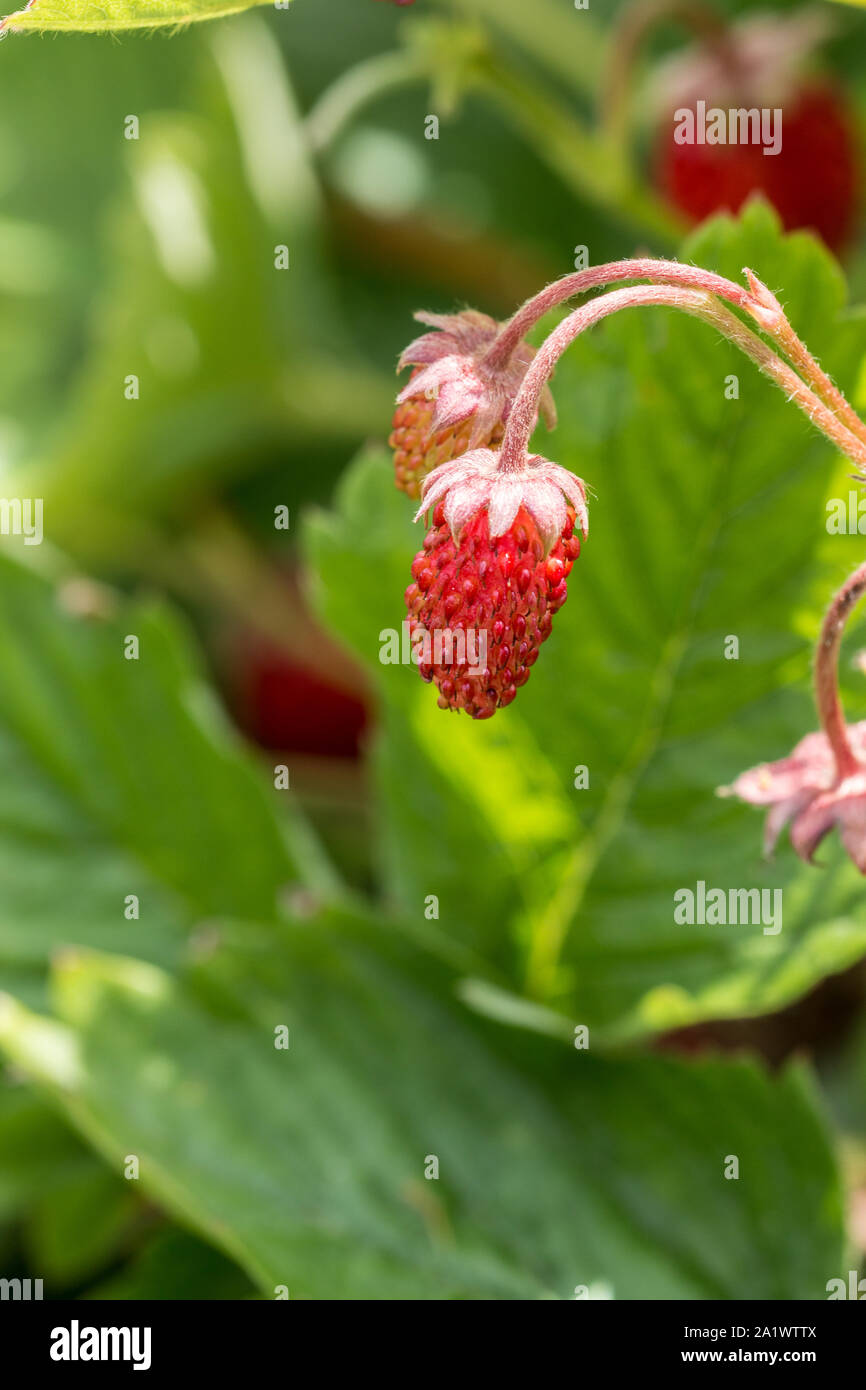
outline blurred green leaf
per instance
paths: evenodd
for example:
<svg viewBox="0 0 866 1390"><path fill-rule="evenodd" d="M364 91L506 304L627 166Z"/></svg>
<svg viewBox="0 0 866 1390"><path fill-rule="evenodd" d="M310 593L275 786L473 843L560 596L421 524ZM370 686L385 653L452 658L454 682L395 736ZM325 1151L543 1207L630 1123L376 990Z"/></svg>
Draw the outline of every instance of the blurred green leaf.
<svg viewBox="0 0 866 1390"><path fill-rule="evenodd" d="M56 584L4 557L0 567L0 879L0 962L40 962L65 943L115 946L163 961L173 959L190 924L217 913L273 915L282 889L299 876L299 858L289 843L291 819L279 820L276 797L240 749L203 682L175 620L150 601L113 610L112 595L64 579ZM140 918L126 920L124 906L129 895L138 896ZM139 659L124 658L128 637L138 638Z"/></svg>
<svg viewBox="0 0 866 1390"><path fill-rule="evenodd" d="M188 1232L172 1228L159 1232L145 1243L135 1257L120 1272L100 1282L85 1294L86 1298L100 1300L228 1300L254 1296L255 1290L241 1270L220 1252Z"/></svg>
<svg viewBox="0 0 866 1390"><path fill-rule="evenodd" d="M584 95L595 95L603 76L606 60L606 38L600 25L587 7L563 6L555 0L534 0L531 7L522 0L452 0L454 8L462 14L477 16L505 35L518 49L530 55L565 84Z"/></svg>
<svg viewBox="0 0 866 1390"><path fill-rule="evenodd" d="M30 0L25 8L11 14L3 22L3 29L18 31L55 32L59 31L106 32L180 24L238 13L267 0L98 0Z"/></svg>
<svg viewBox="0 0 866 1390"><path fill-rule="evenodd" d="M1 1080L0 1085L0 1223L16 1218L30 1209L35 1202L69 1179L87 1174L94 1168L94 1159L71 1128L42 1097L36 1095L30 1087Z"/></svg>
<svg viewBox="0 0 866 1390"><path fill-rule="evenodd" d="M56 976L57 1024L8 1001L0 1014L0 1042L11 1058L51 1091L84 1133L115 1164L137 1154L143 1189L238 1260L270 1298L284 1284L293 1298L572 1298L576 1284L619 1298L818 1298L841 1260L840 1196L831 1154L800 1072L772 1081L752 1065L597 1059L568 1045L481 1023L448 999L449 980L430 959L393 932L334 916L275 934L247 926L226 934L186 988L141 962L84 954L59 961ZM731 1153L740 1159L739 1181L727 1181L722 1170ZM289 1050L275 1048L275 1028L289 1027ZM432 1155L439 1160L439 1181L424 1181Z"/></svg>
<svg viewBox="0 0 866 1390"><path fill-rule="evenodd" d="M830 869L804 868L785 844L772 864L761 862L759 814L714 797L714 790L751 764L782 755L816 722L809 695L809 646L817 631L816 593L823 599L849 545L827 557L824 500L831 472L832 452L795 409L734 350L682 314L655 310L620 315L577 343L560 365L554 383L561 425L540 448L585 478L595 495L590 539L569 581L570 598L517 704L482 725L440 711L411 668L379 664L379 630L403 621L402 593L421 534L411 535L410 507L393 489L386 458L361 458L339 492L336 517L311 519L309 545L324 614L377 675L386 716L377 757L388 870L386 889L408 914L420 918L426 894L441 894L440 928L510 967L513 982L611 1035L666 1028L708 1017L758 1013L779 1007L866 952L862 881L833 844L821 852ZM683 257L736 278L747 263L781 295L797 329L826 366L849 382L864 355L864 319L841 317L845 283L830 257L806 234L783 238L769 209L754 203L739 223L719 219L685 248ZM783 889L783 928L765 935L761 925L689 926L674 922L674 892L702 880L710 887ZM574 770L589 767L589 789L574 790ZM725 660L725 639L739 638L739 660ZM736 400L725 389L734 377L740 385Z"/></svg>
<svg viewBox="0 0 866 1390"><path fill-rule="evenodd" d="M323 444L354 445L374 428L391 401L392 385L353 352L328 265L321 199L283 59L263 21L248 16L203 45L195 67L196 112L147 112L134 139L125 141L128 185L110 223L111 271L94 315L94 339L46 456L28 467L20 485L44 496L54 515L53 540L87 566L114 573L144 568L161 574L179 525L201 516L203 504L230 480L249 475L268 461L280 462L284 481L281 500L292 509L317 489L315 459Z"/></svg>
<svg viewBox="0 0 866 1390"><path fill-rule="evenodd" d="M861 1146L864 1156L864 1174L866 1174L866 1023L861 1019L850 1036L846 1038L843 1047L833 1054L822 1070L822 1080L835 1118L842 1132Z"/></svg>
<svg viewBox="0 0 866 1390"><path fill-rule="evenodd" d="M78 1174L65 1174L63 1181L51 1190L41 1195L34 1205L27 1227L26 1246L32 1265L49 1285L67 1287L94 1275L114 1258L130 1243L139 1209L139 1199L134 1185L107 1171L103 1165L92 1162L87 1170Z"/></svg>

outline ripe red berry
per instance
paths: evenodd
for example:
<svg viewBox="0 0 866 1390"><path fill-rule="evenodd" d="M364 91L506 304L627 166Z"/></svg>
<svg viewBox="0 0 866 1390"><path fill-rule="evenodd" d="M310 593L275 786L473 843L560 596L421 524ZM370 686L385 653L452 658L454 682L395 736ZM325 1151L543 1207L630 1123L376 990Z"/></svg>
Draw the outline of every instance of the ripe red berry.
<svg viewBox="0 0 866 1390"><path fill-rule="evenodd" d="M566 579L581 548L574 531L575 511L570 505L560 538L547 556L536 522L522 506L509 529L495 539L490 538L488 509L483 507L463 528L456 542L440 502L434 513L433 524L412 570L416 580L405 590L411 636L429 634L429 643L419 643L421 678L437 684L440 708L462 709L478 720L490 717L499 707L509 705L528 678L543 641L551 634L552 618L567 598ZM451 640L440 640L447 629Z"/></svg>
<svg viewBox="0 0 866 1390"><path fill-rule="evenodd" d="M433 507L433 523L412 566L413 581L406 590L409 629L422 677L437 684L440 708L462 709L477 719L487 718L514 699L518 688L526 682L543 641L550 635L553 617L567 597L567 577L580 551L576 522L586 536L587 518L584 484L570 472L538 456L524 458L519 467L502 472L499 453L480 448L439 467L424 483L421 512Z"/></svg>

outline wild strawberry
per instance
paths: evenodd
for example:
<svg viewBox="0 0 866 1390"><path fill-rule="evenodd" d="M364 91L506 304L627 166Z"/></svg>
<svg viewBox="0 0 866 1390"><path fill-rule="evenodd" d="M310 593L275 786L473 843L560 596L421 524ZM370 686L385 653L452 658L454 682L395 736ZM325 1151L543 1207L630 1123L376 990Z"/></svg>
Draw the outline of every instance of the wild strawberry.
<svg viewBox="0 0 866 1390"><path fill-rule="evenodd" d="M806 228L817 232L831 249L839 250L849 242L856 217L860 182L854 115L843 93L823 80L801 76L803 61L822 35L811 18L793 18L755 19L733 27L713 48L692 49L664 68L659 80L667 110L655 151L655 180L668 199L694 222L722 209L736 212L753 193L761 193L775 206L786 229ZM703 143L696 140L678 144L674 111L692 110L695 114L695 134L702 133L704 117L711 109L773 112L781 143L777 153L766 153L750 129L748 143Z"/></svg>
<svg viewBox="0 0 866 1390"><path fill-rule="evenodd" d="M528 678L543 641L550 635L553 617L567 597L567 577L581 549L575 522L586 536L587 518L584 484L571 473L539 457L527 459L521 472L498 473L499 454L480 448L438 468L425 482L422 510L433 507L433 523L412 566L413 581L406 590L410 636L417 653L421 678L437 684L440 708L462 709L478 720L490 717L499 707L509 705Z"/></svg>
<svg viewBox="0 0 866 1390"><path fill-rule="evenodd" d="M503 365L489 355L500 328L495 320L472 309L454 315L416 314L415 318L435 329L412 342L400 356L398 371L409 365L416 367L407 385L398 396L389 443L394 450L395 484L412 497L419 497L423 479L439 465L477 447L498 445L513 401L535 353L527 342L520 342ZM555 424L555 412L549 390L545 390L541 406L548 426Z"/></svg>

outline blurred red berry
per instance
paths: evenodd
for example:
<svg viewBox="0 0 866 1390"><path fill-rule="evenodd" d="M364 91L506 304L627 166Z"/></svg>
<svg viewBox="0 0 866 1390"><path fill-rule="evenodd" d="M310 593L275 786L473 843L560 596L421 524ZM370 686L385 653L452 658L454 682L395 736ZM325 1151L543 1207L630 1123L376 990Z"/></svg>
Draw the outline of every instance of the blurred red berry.
<svg viewBox="0 0 866 1390"><path fill-rule="evenodd" d="M728 30L725 45L694 47L664 66L655 80L667 115L659 126L654 155L654 179L669 201L695 223L718 211L737 212L750 195L761 193L775 206L786 230L807 229L817 232L831 249L839 252L850 241L856 221L861 183L859 149L853 110L842 89L826 80L804 75L804 65L822 34L813 17L751 19ZM777 154L765 153L761 143L677 143L677 112L694 111L697 130L703 123L701 113L738 111L781 112L781 146Z"/></svg>
<svg viewBox="0 0 866 1390"><path fill-rule="evenodd" d="M786 230L805 228L817 232L831 249L838 251L849 241L856 216L859 170L851 113L841 96L828 86L815 83L786 98L783 108L783 141L779 154L765 157L759 145L676 144L670 131L661 137L657 152L657 182L669 199L695 223L720 210L736 212L753 193L763 193L776 209Z"/></svg>
<svg viewBox="0 0 866 1390"><path fill-rule="evenodd" d="M234 716L244 733L263 748L323 757L352 758L359 756L362 737L367 723L367 708L358 696L330 682L326 677L291 660L277 648L261 641L247 646L239 659L232 677Z"/></svg>

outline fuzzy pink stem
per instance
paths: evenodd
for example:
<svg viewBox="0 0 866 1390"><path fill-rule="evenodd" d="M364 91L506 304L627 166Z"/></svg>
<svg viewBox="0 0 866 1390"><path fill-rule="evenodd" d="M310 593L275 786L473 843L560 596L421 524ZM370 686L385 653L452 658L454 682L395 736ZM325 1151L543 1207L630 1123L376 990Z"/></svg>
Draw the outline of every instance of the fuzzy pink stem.
<svg viewBox="0 0 866 1390"><path fill-rule="evenodd" d="M825 617L816 650L815 665L815 694L820 721L834 754L839 781L855 772L859 766L850 744L838 689L838 659L843 631L852 610L866 591L866 564L863 564L848 578L835 596Z"/></svg>
<svg viewBox="0 0 866 1390"><path fill-rule="evenodd" d="M644 257L616 261L574 272L550 284L523 304L503 326L485 357L485 366L494 370L504 367L514 350L527 333L544 314L568 300L587 291L624 280L651 279L654 283L707 291L743 309L750 310L752 296L749 291L719 275L675 261Z"/></svg>
<svg viewBox="0 0 866 1390"><path fill-rule="evenodd" d="M626 308L655 305L678 308L710 324L741 349L792 399L838 448L862 467L866 467L866 442L850 431L810 387L754 333L710 292L665 285L639 285L612 291L576 309L555 328L538 351L527 371L511 409L502 446L499 468L501 472L517 471L522 467L536 422L541 394L560 356L580 333L610 314Z"/></svg>
<svg viewBox="0 0 866 1390"><path fill-rule="evenodd" d="M760 328L768 334L803 378L807 381L829 408L859 437L866 440L866 425L808 350L791 325L778 299L750 269L745 268L744 273L748 281L750 303L746 306Z"/></svg>
<svg viewBox="0 0 866 1390"><path fill-rule="evenodd" d="M551 284L526 302L503 326L487 354L484 365L495 371L505 366L515 348L539 319L552 308L586 291L623 280L648 279L655 284L702 290L748 313L796 369L818 398L855 435L866 444L866 425L810 353L789 322L779 301L763 283L747 268L748 289L701 268L655 258L636 258L604 264L568 275ZM843 452L850 452L843 444Z"/></svg>

